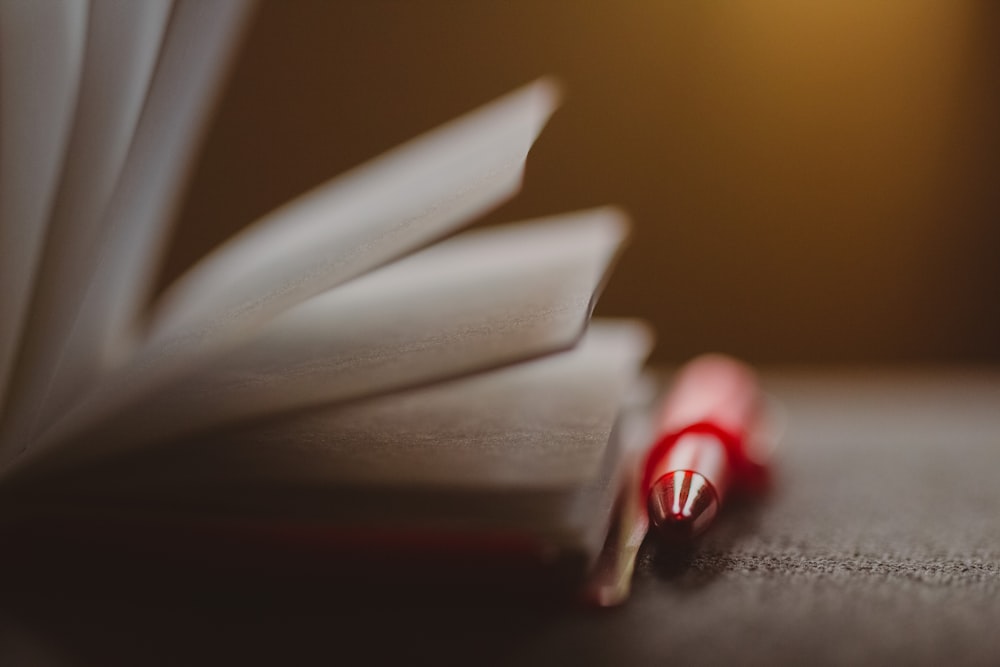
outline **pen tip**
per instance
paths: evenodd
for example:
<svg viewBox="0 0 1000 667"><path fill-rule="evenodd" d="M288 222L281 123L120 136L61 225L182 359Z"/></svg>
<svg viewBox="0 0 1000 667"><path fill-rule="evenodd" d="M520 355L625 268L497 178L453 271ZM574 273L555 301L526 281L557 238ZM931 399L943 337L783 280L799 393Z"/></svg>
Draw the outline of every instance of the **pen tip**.
<svg viewBox="0 0 1000 667"><path fill-rule="evenodd" d="M650 521L661 536L669 541L682 542L688 541L700 535L711 523L719 509L719 501L717 493L709 481L700 474L692 471L681 470L668 473L659 478L652 486L648 498L648 506Z"/></svg>

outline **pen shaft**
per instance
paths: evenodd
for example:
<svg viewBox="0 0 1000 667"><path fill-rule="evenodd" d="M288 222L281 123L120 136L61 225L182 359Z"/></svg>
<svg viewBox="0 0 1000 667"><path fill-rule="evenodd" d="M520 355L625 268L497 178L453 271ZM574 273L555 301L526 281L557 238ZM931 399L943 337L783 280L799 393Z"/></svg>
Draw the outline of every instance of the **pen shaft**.
<svg viewBox="0 0 1000 667"><path fill-rule="evenodd" d="M746 443L761 417L762 401L755 374L749 367L733 359L720 355L708 355L694 359L683 367L666 399L658 422L660 437L651 449L644 475L650 521L663 537L674 541L691 539L707 529L717 513L731 485L759 470L759 464L747 458Z"/></svg>
<svg viewBox="0 0 1000 667"><path fill-rule="evenodd" d="M745 364L726 356L714 354L698 357L681 368L672 389L667 395L659 423L659 429L662 434L678 433L699 423L710 424L734 438L742 438L753 425L760 407L760 394L755 373Z"/></svg>

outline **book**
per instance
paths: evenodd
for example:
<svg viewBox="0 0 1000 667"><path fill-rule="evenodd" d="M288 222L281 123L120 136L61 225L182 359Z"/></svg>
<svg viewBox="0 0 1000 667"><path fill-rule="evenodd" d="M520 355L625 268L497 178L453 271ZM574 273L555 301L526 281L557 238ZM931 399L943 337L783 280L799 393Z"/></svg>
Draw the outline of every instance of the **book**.
<svg viewBox="0 0 1000 667"><path fill-rule="evenodd" d="M516 544L546 560L573 562L581 574L592 570L614 524L616 502L629 482L641 447L645 394L635 389L652 337L639 321L590 321L593 305L627 236L627 216L611 206L464 232L460 229L517 192L529 149L559 101L556 84L540 79L371 160L281 207L219 246L159 295L151 287L205 122L249 15L247 3L229 0L127 3L3 1L0 5L0 471L0 516L125 516L156 527L176 523L318 526L342 548L390 541L437 546Z"/></svg>

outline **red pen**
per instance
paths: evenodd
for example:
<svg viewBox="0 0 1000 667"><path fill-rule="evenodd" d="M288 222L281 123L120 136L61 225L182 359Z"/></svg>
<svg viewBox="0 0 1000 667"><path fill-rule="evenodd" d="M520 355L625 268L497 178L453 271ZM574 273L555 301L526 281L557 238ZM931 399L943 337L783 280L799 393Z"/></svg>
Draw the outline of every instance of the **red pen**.
<svg viewBox="0 0 1000 667"><path fill-rule="evenodd" d="M641 489L646 493L649 519L660 535L671 541L687 541L703 533L715 518L728 492L735 488L753 488L762 485L766 477L765 461L775 443L764 440L764 402L755 373L747 365L723 355L707 355L696 358L681 368L672 389L668 394L657 422L658 439L651 448L646 463Z"/></svg>

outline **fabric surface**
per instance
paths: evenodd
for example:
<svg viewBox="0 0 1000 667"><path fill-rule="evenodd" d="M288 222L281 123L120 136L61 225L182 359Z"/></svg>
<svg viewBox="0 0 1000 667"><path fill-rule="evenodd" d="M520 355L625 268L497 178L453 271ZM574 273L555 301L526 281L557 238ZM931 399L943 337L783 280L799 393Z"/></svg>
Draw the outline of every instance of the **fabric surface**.
<svg viewBox="0 0 1000 667"><path fill-rule="evenodd" d="M786 406L789 427L776 459L773 489L754 502L730 503L706 538L692 551L664 550L648 539L640 555L633 598L622 609L602 610L519 601L501 604L474 597L461 603L388 591L350 601L318 580L276 599L249 581L238 595L208 597L197 594L166 599L135 591L110 595L71 595L60 589L33 590L0 600L0 664L200 664L332 661L347 656L369 663L396 662L448 664L775 664L1000 664L1000 373L943 371L847 372L769 374L767 386Z"/></svg>
<svg viewBox="0 0 1000 667"><path fill-rule="evenodd" d="M686 662L800 662L841 664L905 662L912 664L1000 664L1000 409L1000 378L983 373L844 374L774 378L768 386L787 406L789 421L785 442L778 454L774 489L766 500L728 512L692 557L654 558L647 551L634 599L626 614L637 619L660 615L671 620L648 640L630 645L634 658L680 652Z"/></svg>

